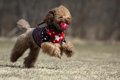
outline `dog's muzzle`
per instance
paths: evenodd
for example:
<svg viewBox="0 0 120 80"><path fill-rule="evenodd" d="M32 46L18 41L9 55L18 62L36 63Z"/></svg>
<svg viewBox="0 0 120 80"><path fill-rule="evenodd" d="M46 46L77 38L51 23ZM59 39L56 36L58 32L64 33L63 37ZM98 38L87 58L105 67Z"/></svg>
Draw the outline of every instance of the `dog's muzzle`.
<svg viewBox="0 0 120 80"><path fill-rule="evenodd" d="M54 23L50 23L49 25L59 32L62 32L68 29L69 25L68 24L64 22L56 23L52 22Z"/></svg>

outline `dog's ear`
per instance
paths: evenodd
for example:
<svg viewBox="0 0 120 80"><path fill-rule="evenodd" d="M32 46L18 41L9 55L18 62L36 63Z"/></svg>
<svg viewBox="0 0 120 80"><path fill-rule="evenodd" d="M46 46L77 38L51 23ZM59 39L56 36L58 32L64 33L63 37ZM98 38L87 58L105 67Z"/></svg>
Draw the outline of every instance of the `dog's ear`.
<svg viewBox="0 0 120 80"><path fill-rule="evenodd" d="M56 11L52 10L50 11L49 11L44 20L44 22L49 23L53 21L55 16L55 12Z"/></svg>

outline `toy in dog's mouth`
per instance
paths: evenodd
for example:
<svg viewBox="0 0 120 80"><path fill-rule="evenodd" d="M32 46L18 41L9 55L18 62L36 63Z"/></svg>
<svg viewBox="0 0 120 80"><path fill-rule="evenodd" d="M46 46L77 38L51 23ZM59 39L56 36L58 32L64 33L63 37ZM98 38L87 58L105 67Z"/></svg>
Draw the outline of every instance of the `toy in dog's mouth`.
<svg viewBox="0 0 120 80"><path fill-rule="evenodd" d="M48 26L53 28L59 32L62 32L68 29L69 25L68 23L64 22L57 22L59 23L55 22L52 22L48 24ZM40 23L39 25L41 25Z"/></svg>
<svg viewBox="0 0 120 80"><path fill-rule="evenodd" d="M60 29L63 30L63 31L68 29L69 25L68 24L64 22L60 22L59 25Z"/></svg>
<svg viewBox="0 0 120 80"><path fill-rule="evenodd" d="M70 25L64 22L56 23L53 22L51 25L53 27L58 31L62 32L68 29L69 26Z"/></svg>

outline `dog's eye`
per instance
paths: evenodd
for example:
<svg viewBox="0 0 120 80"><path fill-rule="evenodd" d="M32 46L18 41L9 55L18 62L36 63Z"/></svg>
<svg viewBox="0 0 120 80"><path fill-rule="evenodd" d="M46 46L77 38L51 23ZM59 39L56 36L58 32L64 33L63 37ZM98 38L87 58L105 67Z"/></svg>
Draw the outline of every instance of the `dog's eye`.
<svg viewBox="0 0 120 80"><path fill-rule="evenodd" d="M63 16L58 17L61 18L63 18Z"/></svg>

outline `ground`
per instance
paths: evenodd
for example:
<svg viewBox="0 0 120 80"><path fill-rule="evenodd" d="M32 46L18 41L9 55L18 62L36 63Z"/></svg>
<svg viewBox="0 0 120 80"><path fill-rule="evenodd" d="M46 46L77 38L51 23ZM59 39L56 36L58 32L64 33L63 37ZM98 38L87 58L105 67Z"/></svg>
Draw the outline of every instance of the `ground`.
<svg viewBox="0 0 120 80"><path fill-rule="evenodd" d="M49 57L49 56L44 54L41 52L40 52L35 68L27 69L23 67L23 60L25 56L26 56L28 51L27 51L25 55L19 59L16 63L11 63L9 57L10 59L10 53L15 41L13 39L12 41L9 39L5 40L3 39L1 40L0 41L0 80L120 80L120 44L101 44L85 43L77 41L78 42L74 42L75 48L75 53L73 57L72 58L68 58L64 56L61 60L53 57Z"/></svg>

